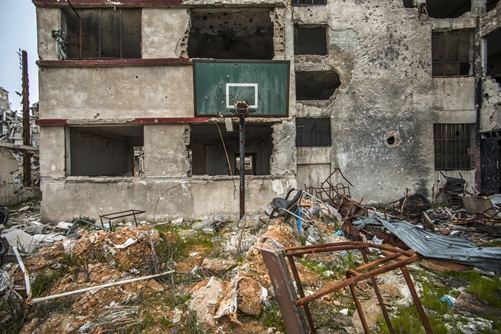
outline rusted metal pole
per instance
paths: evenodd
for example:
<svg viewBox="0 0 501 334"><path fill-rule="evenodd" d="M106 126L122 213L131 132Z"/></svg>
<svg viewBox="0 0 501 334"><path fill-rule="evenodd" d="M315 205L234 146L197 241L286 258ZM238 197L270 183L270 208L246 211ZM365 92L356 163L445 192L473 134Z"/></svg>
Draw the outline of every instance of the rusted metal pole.
<svg viewBox="0 0 501 334"><path fill-rule="evenodd" d="M28 63L27 52L24 50L21 51L22 57L22 94L23 116L23 144L26 146L31 146L30 129L29 95L28 68ZM23 151L23 186L32 186L31 169L31 154L27 151Z"/></svg>
<svg viewBox="0 0 501 334"><path fill-rule="evenodd" d="M240 151L240 220L245 214L245 118L243 114L239 114L239 137L240 143L239 141Z"/></svg>

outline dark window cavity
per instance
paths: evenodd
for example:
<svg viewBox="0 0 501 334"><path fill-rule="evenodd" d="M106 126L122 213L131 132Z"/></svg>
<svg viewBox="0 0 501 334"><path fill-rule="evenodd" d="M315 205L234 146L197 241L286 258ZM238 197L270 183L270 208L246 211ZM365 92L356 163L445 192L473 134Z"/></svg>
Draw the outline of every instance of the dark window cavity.
<svg viewBox="0 0 501 334"><path fill-rule="evenodd" d="M300 6L303 5L325 5L327 2L327 0L292 0L292 5Z"/></svg>
<svg viewBox="0 0 501 334"><path fill-rule="evenodd" d="M331 131L330 118L296 118L296 147L310 146L331 146Z"/></svg>
<svg viewBox="0 0 501 334"><path fill-rule="evenodd" d="M436 18L456 18L461 16L467 12L471 11L471 0L426 0L426 6L429 17Z"/></svg>
<svg viewBox="0 0 501 334"><path fill-rule="evenodd" d="M490 11L495 8L498 4L500 0L487 0L486 7L487 11Z"/></svg>
<svg viewBox="0 0 501 334"><path fill-rule="evenodd" d="M452 30L450 31L436 31L432 32L432 54L433 60L432 69L434 77L448 77L469 76L473 76L473 42L474 38L472 30Z"/></svg>
<svg viewBox="0 0 501 334"><path fill-rule="evenodd" d="M94 126L90 127L71 127L67 128L67 140L68 144L67 151L67 175L76 176L126 176L141 175L142 171L142 146L144 145L143 126Z"/></svg>
<svg viewBox="0 0 501 334"><path fill-rule="evenodd" d="M104 8L100 9L76 9L75 11L71 9L63 9L63 28L65 32L67 40L67 54L69 59L124 58L141 58L141 10L139 9Z"/></svg>
<svg viewBox="0 0 501 334"><path fill-rule="evenodd" d="M191 126L190 139L190 144L188 148L191 152L192 175L238 175L240 159L239 152L239 137L238 124L234 123L233 126L234 131L227 131L225 125L207 124L195 124ZM271 124L253 124L247 123L245 126L245 173L249 175L270 175L270 160L273 148Z"/></svg>
<svg viewBox="0 0 501 334"><path fill-rule="evenodd" d="M191 10L191 27L188 42L188 57L193 58L236 59L272 59L274 55L273 42L273 24L267 9L255 9L248 8L244 9L195 9Z"/></svg>
<svg viewBox="0 0 501 334"><path fill-rule="evenodd" d="M474 124L434 124L434 139L435 169L437 170L468 170L474 168Z"/></svg>
<svg viewBox="0 0 501 334"><path fill-rule="evenodd" d="M313 55L327 55L326 34L326 27L295 26L295 55L304 55L308 54Z"/></svg>
<svg viewBox="0 0 501 334"><path fill-rule="evenodd" d="M414 8L413 0L403 0L403 6L406 8Z"/></svg>
<svg viewBox="0 0 501 334"><path fill-rule="evenodd" d="M296 100L328 100L333 95L335 91L341 84L339 76L333 71L306 71L304 72L296 72Z"/></svg>
<svg viewBox="0 0 501 334"><path fill-rule="evenodd" d="M487 43L487 65L486 74L497 81L500 85L501 83L501 33L501 29L498 29L493 32L487 35L485 39Z"/></svg>

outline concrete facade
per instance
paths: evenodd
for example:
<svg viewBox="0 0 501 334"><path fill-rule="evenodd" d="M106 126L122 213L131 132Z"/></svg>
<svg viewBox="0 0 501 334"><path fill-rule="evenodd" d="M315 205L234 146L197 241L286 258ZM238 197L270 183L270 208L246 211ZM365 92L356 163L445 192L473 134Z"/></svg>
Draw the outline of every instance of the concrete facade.
<svg viewBox="0 0 501 334"><path fill-rule="evenodd" d="M463 6L455 11L430 7L429 14L423 13L423 7L404 6L408 0L329 0L323 5L300 5L278 1L217 1L129 0L120 2L72 0L75 9L140 9L141 58L109 57L82 57L72 53L71 31L68 32L68 60L58 60L52 30L65 30L72 12L68 4L55 0L34 0L37 10L39 66L40 160L42 199L41 213L44 221L56 221L82 215L98 219L97 215L132 209L146 210L144 218L160 221L181 217L193 219L215 214L236 218L239 209L238 176L234 176L236 158L234 136L225 126L224 118L196 117L192 59L218 57L226 59L290 60L288 117L248 117L249 152L258 171L246 177L246 211L250 212L265 206L275 197L284 196L291 187L317 186L337 167L352 184L351 195L364 203L379 205L401 198L406 191L432 197L444 181L442 174L463 178L478 192L482 191L481 139L496 137L501 120L499 75L496 71L499 52L492 41L500 29L501 5L487 10L485 0L460 1ZM471 125L470 141L463 148L472 159L465 167L455 163L444 169L436 166L436 124ZM460 66L469 66L469 72L458 75L437 75L433 47L434 40L457 31L472 31L470 45ZM328 119L331 138L322 145L296 145L296 120ZM137 173L133 152L136 147L144 147L144 171Z"/></svg>

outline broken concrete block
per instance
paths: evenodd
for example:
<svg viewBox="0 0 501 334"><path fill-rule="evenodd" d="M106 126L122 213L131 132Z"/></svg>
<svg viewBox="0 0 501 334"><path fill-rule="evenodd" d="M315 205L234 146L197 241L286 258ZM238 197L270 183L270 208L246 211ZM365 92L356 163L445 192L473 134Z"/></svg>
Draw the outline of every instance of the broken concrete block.
<svg viewBox="0 0 501 334"><path fill-rule="evenodd" d="M8 242L10 246L17 247L21 251L27 253L31 252L36 247L38 243L32 236L25 232L19 229L15 229L8 232L2 235Z"/></svg>
<svg viewBox="0 0 501 334"><path fill-rule="evenodd" d="M192 229L187 229L189 230L182 230L178 231L179 236L185 238L191 238L196 237L197 233L198 232Z"/></svg>
<svg viewBox="0 0 501 334"><path fill-rule="evenodd" d="M34 221L30 221L32 222L28 222L28 224L25 229L26 232L30 234L40 234L43 232L44 224L39 223L41 222Z"/></svg>
<svg viewBox="0 0 501 334"><path fill-rule="evenodd" d="M192 289L192 297L188 303L188 308L197 311L197 319L199 323L209 322L210 323L214 323L214 316L220 300L222 299L225 288L225 282L215 277L212 277L206 280L202 286L198 285Z"/></svg>
<svg viewBox="0 0 501 334"><path fill-rule="evenodd" d="M221 259L205 258L202 263L201 268L207 276L208 275L212 276L216 275L220 275L225 273L237 264L236 261L232 260Z"/></svg>
<svg viewBox="0 0 501 334"><path fill-rule="evenodd" d="M26 206L22 207L19 209L18 208L18 212L24 212L30 209L30 206Z"/></svg>
<svg viewBox="0 0 501 334"><path fill-rule="evenodd" d="M260 314L262 309L261 305L261 287L258 281L250 277L243 277L238 281L237 294L237 302L238 310L246 314L256 316Z"/></svg>
<svg viewBox="0 0 501 334"><path fill-rule="evenodd" d="M182 217L177 219L176 219L171 222L172 225L174 226L178 226L182 224L183 223L183 219Z"/></svg>
<svg viewBox="0 0 501 334"><path fill-rule="evenodd" d="M33 239L37 241L39 243L52 243L66 239L64 238L66 237L62 235L57 233L51 233L47 234L37 234L33 235Z"/></svg>
<svg viewBox="0 0 501 334"><path fill-rule="evenodd" d="M73 224L71 223L66 222L62 221L57 223L56 227L63 230L69 230Z"/></svg>
<svg viewBox="0 0 501 334"><path fill-rule="evenodd" d="M195 229L203 229L210 226L214 223L214 219L213 221L212 217L201 222L198 222L192 225L192 228Z"/></svg>

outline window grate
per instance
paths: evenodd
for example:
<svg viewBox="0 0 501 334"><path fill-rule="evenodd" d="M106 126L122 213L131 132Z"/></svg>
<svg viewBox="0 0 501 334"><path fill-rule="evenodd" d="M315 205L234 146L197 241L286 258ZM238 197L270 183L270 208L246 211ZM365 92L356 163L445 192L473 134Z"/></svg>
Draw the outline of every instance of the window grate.
<svg viewBox="0 0 501 334"><path fill-rule="evenodd" d="M432 58L433 56L432 69L433 77L449 77L470 76L474 76L473 55L473 42L474 36L472 30L453 30L437 32L438 31L432 32Z"/></svg>
<svg viewBox="0 0 501 334"><path fill-rule="evenodd" d="M474 168L474 136L473 132L474 128L474 124L434 124L434 139L435 161L435 170L469 170Z"/></svg>
<svg viewBox="0 0 501 334"><path fill-rule="evenodd" d="M96 59L137 58L141 58L141 9L123 9L117 8L116 10L112 9L77 9L77 12L66 8L63 12L63 25L67 38L67 48L68 58L73 59Z"/></svg>
<svg viewBox="0 0 501 334"><path fill-rule="evenodd" d="M331 146L331 129L330 118L296 118L296 147L309 146Z"/></svg>

